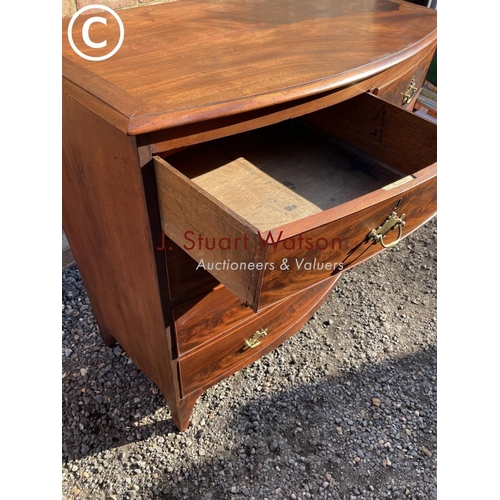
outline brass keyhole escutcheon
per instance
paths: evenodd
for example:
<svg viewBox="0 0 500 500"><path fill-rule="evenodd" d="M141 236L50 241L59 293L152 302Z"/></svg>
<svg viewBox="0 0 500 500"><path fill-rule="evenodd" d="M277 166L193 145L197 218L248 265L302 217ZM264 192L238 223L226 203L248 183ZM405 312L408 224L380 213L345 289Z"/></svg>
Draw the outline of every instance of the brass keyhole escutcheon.
<svg viewBox="0 0 500 500"><path fill-rule="evenodd" d="M402 105L406 105L407 104L411 101L417 90L417 88L415 78L413 78L410 83L409 87L408 88L403 95L402 104Z"/></svg>
<svg viewBox="0 0 500 500"><path fill-rule="evenodd" d="M370 240L380 243L382 247L387 248L393 247L401 240L403 232L404 220L405 214L402 214L400 218L394 210L386 219L382 225L375 229L371 230L367 237ZM398 228L398 235L396 240L388 244L385 243L384 240L385 235L396 227Z"/></svg>
<svg viewBox="0 0 500 500"><path fill-rule="evenodd" d="M253 348L259 345L267 334L267 329L263 329L255 332L253 336L249 339L245 339L245 345L250 348Z"/></svg>

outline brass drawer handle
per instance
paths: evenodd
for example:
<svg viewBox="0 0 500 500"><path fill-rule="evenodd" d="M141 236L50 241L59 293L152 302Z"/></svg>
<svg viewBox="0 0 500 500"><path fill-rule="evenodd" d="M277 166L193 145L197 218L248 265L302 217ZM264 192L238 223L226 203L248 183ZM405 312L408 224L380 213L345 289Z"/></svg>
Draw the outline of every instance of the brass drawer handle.
<svg viewBox="0 0 500 500"><path fill-rule="evenodd" d="M405 214L402 214L401 217L398 217L396 212L392 212L387 218L382 225L381 225L376 229L372 229L368 235L368 239L372 240L376 243L380 243L382 247L387 248L393 247L401 240L403 232L404 220ZM386 234L397 226L398 228L398 236L396 240L391 243L387 244L383 241Z"/></svg>
<svg viewBox="0 0 500 500"><path fill-rule="evenodd" d="M246 346L250 348L253 348L259 345L267 334L267 329L263 329L265 330L259 330L256 332L254 334L250 339L246 339L245 342Z"/></svg>
<svg viewBox="0 0 500 500"><path fill-rule="evenodd" d="M405 93L403 94L402 105L405 105L409 103L412 99L417 89L415 78L414 77L411 81L409 86Z"/></svg>

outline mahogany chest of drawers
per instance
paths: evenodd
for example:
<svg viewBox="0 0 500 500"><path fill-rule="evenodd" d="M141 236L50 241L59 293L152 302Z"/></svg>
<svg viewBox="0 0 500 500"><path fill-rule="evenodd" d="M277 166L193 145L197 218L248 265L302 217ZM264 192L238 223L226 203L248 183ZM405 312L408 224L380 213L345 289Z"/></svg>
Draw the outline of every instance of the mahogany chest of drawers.
<svg viewBox="0 0 500 500"><path fill-rule="evenodd" d="M278 346L306 322L326 298L342 272L393 245L436 213L436 126L410 113L436 46L436 16L433 10L394 0L341 0L334 2L287 0L268 2L182 0L174 3L118 11L125 30L124 43L112 58L91 62L79 56L67 41L67 22L63 34L63 223L103 337L108 344L118 341L137 366L157 384L170 408L175 425L182 431L188 426L192 408L203 391ZM92 36L116 45L118 32L111 36L102 23L93 27ZM74 44L82 45L82 37L73 29Z"/></svg>

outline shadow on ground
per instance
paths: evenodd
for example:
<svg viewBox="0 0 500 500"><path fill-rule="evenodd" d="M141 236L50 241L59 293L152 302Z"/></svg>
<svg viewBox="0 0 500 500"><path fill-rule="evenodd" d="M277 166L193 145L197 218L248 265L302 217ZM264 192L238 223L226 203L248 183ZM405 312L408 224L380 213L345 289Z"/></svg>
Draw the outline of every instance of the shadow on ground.
<svg viewBox="0 0 500 500"><path fill-rule="evenodd" d="M412 490L419 490L418 498L433 498L434 490L428 491L419 483L435 475L436 422L435 403L435 382L436 354L434 346L424 352L338 376L319 376L317 383L283 380L277 386L258 391L244 390L266 381L273 354L252 366L254 373L246 369L205 393L196 404L191 427L184 433L176 432L160 394L151 394L155 387L145 376L130 370L135 378L131 386L121 385L122 394L117 399L111 383L101 394L103 402L98 406L88 403L76 429L69 433L63 424L63 430L67 467L88 456L103 456L104 468L110 467L132 485L142 482L138 492L139 498L177 499L230 498L278 498L309 493L314 498L348 498L352 495L362 498L370 494L378 498L411 498ZM102 485L86 491L96 498L116 488ZM131 366L120 356L117 380ZM134 451L141 442L149 451ZM81 393L74 397L81 401Z"/></svg>

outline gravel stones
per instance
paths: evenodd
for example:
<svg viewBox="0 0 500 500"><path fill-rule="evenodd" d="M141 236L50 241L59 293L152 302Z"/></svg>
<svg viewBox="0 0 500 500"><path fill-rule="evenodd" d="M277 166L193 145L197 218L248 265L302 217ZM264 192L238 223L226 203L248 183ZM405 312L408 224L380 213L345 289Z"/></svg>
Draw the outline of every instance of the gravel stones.
<svg viewBox="0 0 500 500"><path fill-rule="evenodd" d="M74 265L63 273L62 341L63 387L63 498L68 499L249 499L436 499L437 454L436 449L436 220L430 221L401 244L343 274L329 298L302 330L273 352L205 392L195 405L191 426L182 434L174 429L168 409L154 384L134 366L120 346L104 348L79 272Z"/></svg>

